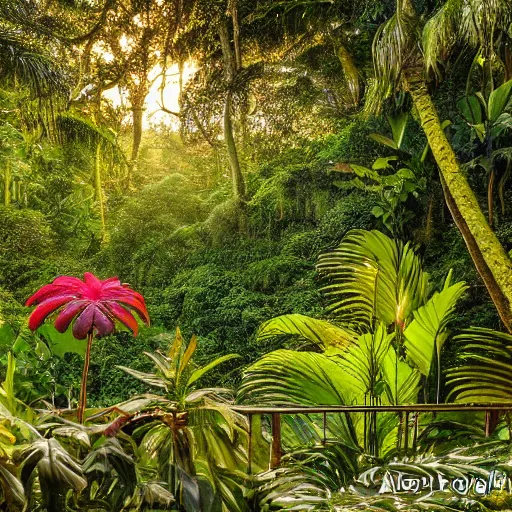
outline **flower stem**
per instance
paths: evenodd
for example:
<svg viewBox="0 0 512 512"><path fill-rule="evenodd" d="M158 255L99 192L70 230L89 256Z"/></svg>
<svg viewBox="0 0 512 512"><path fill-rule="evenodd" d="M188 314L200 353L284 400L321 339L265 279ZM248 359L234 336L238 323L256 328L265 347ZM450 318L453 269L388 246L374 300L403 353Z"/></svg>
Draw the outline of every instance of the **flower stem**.
<svg viewBox="0 0 512 512"><path fill-rule="evenodd" d="M84 414L86 406L87 398L87 382L90 359L90 355L93 338L93 333L89 332L87 338L87 345L84 364L81 383L78 409L77 414L79 424L83 424L84 418Z"/></svg>

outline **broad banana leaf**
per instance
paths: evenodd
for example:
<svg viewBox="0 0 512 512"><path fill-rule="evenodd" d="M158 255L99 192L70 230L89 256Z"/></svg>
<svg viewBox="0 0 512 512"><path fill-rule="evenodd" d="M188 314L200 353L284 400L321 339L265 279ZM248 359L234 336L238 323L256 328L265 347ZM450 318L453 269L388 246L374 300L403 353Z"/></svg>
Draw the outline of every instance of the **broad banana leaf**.
<svg viewBox="0 0 512 512"><path fill-rule="evenodd" d="M292 335L299 336L323 348L336 348L343 349L355 340L355 334L350 330L337 326L331 322L313 318L299 314L289 314L274 318L262 324L258 331L257 336L257 340L264 340L273 337L285 335Z"/></svg>
<svg viewBox="0 0 512 512"><path fill-rule="evenodd" d="M491 92L488 103L488 113L489 119L493 124L503 112L508 103L511 95L512 89L512 80L509 80Z"/></svg>
<svg viewBox="0 0 512 512"><path fill-rule="evenodd" d="M468 288L464 282L460 282L450 285L451 274L449 275L442 290L433 294L427 303L416 310L413 314L413 320L406 328L404 332L407 357L419 370L425 376L429 375L432 362L435 354L440 355L443 345L447 338L447 325L452 318L457 303Z"/></svg>
<svg viewBox="0 0 512 512"><path fill-rule="evenodd" d="M55 439L40 438L14 455L16 460L21 460L22 467L21 472L21 480L26 490L30 485L36 469L42 493L44 505L50 510L56 510L59 501L69 489L80 492L87 488L87 482L81 467Z"/></svg>
<svg viewBox="0 0 512 512"><path fill-rule="evenodd" d="M264 356L245 371L238 395L239 402L254 403L262 405L301 405L310 406L333 405L347 405L353 403L361 393L361 384L349 373L343 370L341 366L325 355L311 352L300 352L289 350L278 350ZM358 449L355 423L359 421L359 416L355 414L348 418L341 414L329 415L329 432L342 443L354 449Z"/></svg>
<svg viewBox="0 0 512 512"><path fill-rule="evenodd" d="M453 342L461 345L457 353L459 364L447 371L447 385L452 388L449 398L454 397L457 402L512 402L512 335L487 329L473 327L454 337Z"/></svg>
<svg viewBox="0 0 512 512"><path fill-rule="evenodd" d="M337 249L321 256L317 267L328 283L323 290L329 302L329 309L341 323L348 325L359 332L371 332L380 321L387 325L397 324L402 327L406 324L414 311L426 302L428 289L428 276L422 269L419 258L414 252L410 245L391 239L378 231L351 230Z"/></svg>

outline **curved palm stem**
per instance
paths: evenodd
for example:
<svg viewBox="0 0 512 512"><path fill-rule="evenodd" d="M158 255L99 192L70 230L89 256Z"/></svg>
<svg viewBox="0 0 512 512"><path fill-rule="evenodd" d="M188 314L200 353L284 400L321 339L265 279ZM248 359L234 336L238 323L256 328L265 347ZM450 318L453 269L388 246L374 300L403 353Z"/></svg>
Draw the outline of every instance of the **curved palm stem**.
<svg viewBox="0 0 512 512"><path fill-rule="evenodd" d="M472 190L463 174L453 149L447 139L442 127L434 104L421 74L416 70L408 69L405 78L407 87L416 106L422 127L426 135L434 157L438 165L448 206L464 239L477 270L482 277L503 323L509 332L512 332L512 282L509 277L512 273L512 262L488 223Z"/></svg>

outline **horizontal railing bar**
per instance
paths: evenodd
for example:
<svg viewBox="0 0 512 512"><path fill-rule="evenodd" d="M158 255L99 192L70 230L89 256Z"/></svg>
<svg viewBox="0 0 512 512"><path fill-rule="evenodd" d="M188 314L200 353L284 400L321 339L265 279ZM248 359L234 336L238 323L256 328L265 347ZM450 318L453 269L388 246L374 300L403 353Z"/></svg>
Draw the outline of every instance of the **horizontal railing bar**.
<svg viewBox="0 0 512 512"><path fill-rule="evenodd" d="M242 414L299 414L342 413L373 412L474 412L497 411L512 411L512 403L492 404L431 404L397 405L366 406L362 405L338 406L249 406L239 405L231 406L231 409Z"/></svg>

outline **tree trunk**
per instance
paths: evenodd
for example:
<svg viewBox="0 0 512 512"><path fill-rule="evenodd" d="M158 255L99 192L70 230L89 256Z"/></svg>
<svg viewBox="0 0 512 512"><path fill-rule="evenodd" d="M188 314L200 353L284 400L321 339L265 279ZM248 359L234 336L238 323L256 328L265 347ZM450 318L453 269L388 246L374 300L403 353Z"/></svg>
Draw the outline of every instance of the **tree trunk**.
<svg viewBox="0 0 512 512"><path fill-rule="evenodd" d="M416 71L406 70L405 81L419 115L420 121L440 171L450 211L464 239L477 270L482 277L490 295L507 330L512 333L512 262L489 225L472 190L469 185L457 161L455 154L444 133L434 104L428 92L423 77Z"/></svg>
<svg viewBox="0 0 512 512"><path fill-rule="evenodd" d="M233 26L233 39L235 54L235 63L237 72L242 68L242 57L240 45L240 28L238 16L238 4L237 0L229 0L228 5L228 9L231 14Z"/></svg>
<svg viewBox="0 0 512 512"><path fill-rule="evenodd" d="M505 203L505 199L504 194L505 186L511 173L512 169L512 161L508 159L506 168L504 173L499 183L498 188L498 193L500 201L501 207L501 212L504 217L506 212Z"/></svg>
<svg viewBox="0 0 512 512"><path fill-rule="evenodd" d="M232 176L232 182L235 198L240 202L245 201L245 185L244 178L242 173L234 136L231 116L232 100L232 91L228 89L226 96L224 110L224 138L228 155Z"/></svg>
<svg viewBox="0 0 512 512"><path fill-rule="evenodd" d="M12 177L11 168L11 162L8 158L5 163L4 176L4 206L10 206L11 202L11 181Z"/></svg>
<svg viewBox="0 0 512 512"><path fill-rule="evenodd" d="M222 50L225 80L227 88L224 107L223 126L225 143L231 170L233 188L235 199L240 203L245 202L245 183L241 167L235 140L232 119L232 110L233 88L234 81L237 70L237 64L231 47L227 25L227 21L224 19L220 22L218 31Z"/></svg>
<svg viewBox="0 0 512 512"><path fill-rule="evenodd" d="M103 195L101 175L101 147L98 143L96 149L95 162L94 179L95 201L97 202L101 225L101 240L103 241L106 236L106 226Z"/></svg>
<svg viewBox="0 0 512 512"><path fill-rule="evenodd" d="M508 41L505 46L504 53L504 62L505 74L504 81L508 81L508 80L512 79L512 50Z"/></svg>
<svg viewBox="0 0 512 512"><path fill-rule="evenodd" d="M133 125L131 158L128 167L125 186L127 191L130 188L134 170L136 169L140 148L142 138L143 126L143 105L133 104L132 107L132 121Z"/></svg>
<svg viewBox="0 0 512 512"><path fill-rule="evenodd" d="M488 217L489 225L492 229L494 226L494 193L495 173L494 169L491 169L490 174L488 180L487 194L488 210Z"/></svg>

